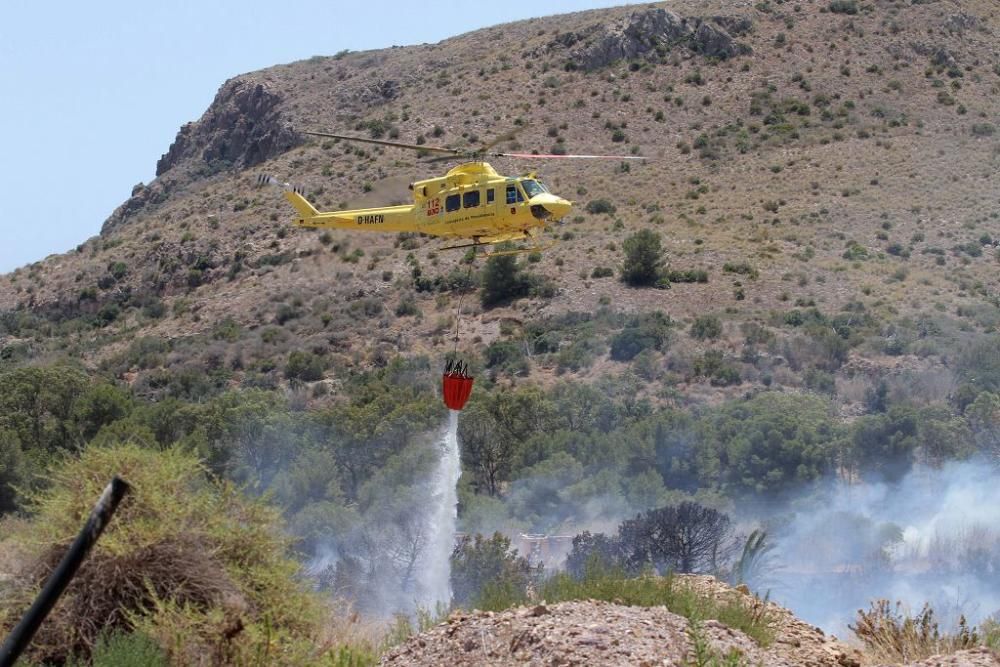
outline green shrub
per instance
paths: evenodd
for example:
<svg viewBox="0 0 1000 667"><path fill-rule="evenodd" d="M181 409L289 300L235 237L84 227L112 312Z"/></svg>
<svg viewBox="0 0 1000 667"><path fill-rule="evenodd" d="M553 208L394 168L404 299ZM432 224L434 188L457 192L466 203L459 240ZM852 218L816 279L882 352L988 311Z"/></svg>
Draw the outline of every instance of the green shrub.
<svg viewBox="0 0 1000 667"><path fill-rule="evenodd" d="M297 350L290 353L284 370L285 377L289 379L296 379L304 381L316 381L323 378L324 365L322 358L310 352Z"/></svg>
<svg viewBox="0 0 1000 667"><path fill-rule="evenodd" d="M529 368L523 345L515 341L508 340L504 341L498 340L490 344L486 349L485 353L486 367L491 368L498 368L511 373L519 374L526 373Z"/></svg>
<svg viewBox="0 0 1000 667"><path fill-rule="evenodd" d="M723 331L722 324L718 317L711 315L703 315L697 317L691 327L690 332L692 337L698 340L714 340L720 337Z"/></svg>
<svg viewBox="0 0 1000 667"><path fill-rule="evenodd" d="M473 537L465 536L460 539L451 556L451 583L455 605L482 609L502 609L522 602L526 599L528 586L532 578L540 573L540 569L533 568L523 556L519 556L516 549L511 548L510 538L496 532L491 538L478 534Z"/></svg>
<svg viewBox="0 0 1000 667"><path fill-rule="evenodd" d="M530 278L517 263L515 255L496 255L489 258L482 273L482 290L480 296L481 304L487 308L502 304L527 295L532 287ZM510 246L502 245L499 249L509 249Z"/></svg>
<svg viewBox="0 0 1000 667"><path fill-rule="evenodd" d="M758 270L747 262L743 261L744 262L727 262L723 264L723 272L745 275L752 280L756 280L759 276Z"/></svg>
<svg viewBox="0 0 1000 667"><path fill-rule="evenodd" d="M395 310L395 315L398 317L414 316L422 314L415 298L412 294L406 294L400 301Z"/></svg>
<svg viewBox="0 0 1000 667"><path fill-rule="evenodd" d="M668 270L662 276L671 283L708 283L708 275L707 271L701 270Z"/></svg>
<svg viewBox="0 0 1000 667"><path fill-rule="evenodd" d="M828 7L831 12L852 15L856 15L858 12L857 0L833 0L829 3Z"/></svg>
<svg viewBox="0 0 1000 667"><path fill-rule="evenodd" d="M199 664L206 655L217 665L248 665L266 654L268 665L317 665L328 650L315 644L325 617L320 601L299 581L299 566L289 557L290 544L281 534L279 514L259 501L248 500L233 487L209 477L197 459L182 447L154 451L131 445L87 448L79 457L59 462L51 473L51 487L31 498L31 519L5 535L25 556L26 572L0 601L0 632L6 632L30 601L79 528L80 523L113 475L122 475L132 488L83 567L37 634L27 657L32 661L60 663L70 659L74 650L98 645L96 656L108 661L144 655L156 665L156 651L134 631L159 646L173 664ZM116 631L127 636L116 640Z"/></svg>
<svg viewBox="0 0 1000 667"><path fill-rule="evenodd" d="M849 241L846 249L843 254L843 258L852 261L864 260L869 258L869 253L867 249L856 241Z"/></svg>
<svg viewBox="0 0 1000 667"><path fill-rule="evenodd" d="M595 267L592 271L591 278L597 279L602 278L609 277L613 276L614 272L613 268L607 267Z"/></svg>
<svg viewBox="0 0 1000 667"><path fill-rule="evenodd" d="M125 263L120 261L116 261L108 265L107 269L109 274L116 280L121 280L127 273L127 267Z"/></svg>
<svg viewBox="0 0 1000 667"><path fill-rule="evenodd" d="M629 361L645 350L655 350L662 351L666 349L673 323L668 316L659 311L655 311L634 316L628 320L624 329L612 338L610 353L611 358L617 361Z"/></svg>
<svg viewBox="0 0 1000 667"><path fill-rule="evenodd" d="M168 667L169 663L166 654L155 642L145 635L140 633L129 633L116 632L108 634L104 634L99 638L91 656L92 667Z"/></svg>
<svg viewBox="0 0 1000 667"><path fill-rule="evenodd" d="M655 285L661 276L662 254L661 235L657 232L645 229L627 237L623 243L625 258L621 272L622 280L632 286L648 286Z"/></svg>
<svg viewBox="0 0 1000 667"><path fill-rule="evenodd" d="M718 350L708 350L693 363L693 372L696 377L704 377L714 386L727 386L740 383L741 379L739 372L730 362L726 361L722 352Z"/></svg>
<svg viewBox="0 0 1000 667"><path fill-rule="evenodd" d="M606 214L610 215L616 213L616 208L608 199L597 199L588 202L585 208L586 211L591 214Z"/></svg>

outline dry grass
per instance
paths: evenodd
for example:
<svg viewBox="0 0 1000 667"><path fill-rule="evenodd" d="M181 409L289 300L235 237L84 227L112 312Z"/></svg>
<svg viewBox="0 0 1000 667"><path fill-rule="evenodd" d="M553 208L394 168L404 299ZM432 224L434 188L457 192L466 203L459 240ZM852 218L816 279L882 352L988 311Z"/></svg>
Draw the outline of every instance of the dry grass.
<svg viewBox="0 0 1000 667"><path fill-rule="evenodd" d="M946 654L979 646L981 641L977 628L969 627L963 615L959 620L958 626L954 633L942 632L930 606L926 605L913 617L898 601L894 607L887 599L874 601L868 611L859 610L856 624L849 627L863 644L867 655L876 663L903 664L937 655Z"/></svg>
<svg viewBox="0 0 1000 667"><path fill-rule="evenodd" d="M131 616L140 613L158 599L172 599L180 604L203 610L218 606L234 619L246 612L247 602L220 564L212 558L209 546L180 535L121 555L98 553L88 560L75 577L69 594L52 612L33 642L33 652L46 660L58 659L68 651L89 654L103 632L131 628ZM27 586L22 590L31 593L40 588L65 552L66 545L54 545L23 581Z"/></svg>

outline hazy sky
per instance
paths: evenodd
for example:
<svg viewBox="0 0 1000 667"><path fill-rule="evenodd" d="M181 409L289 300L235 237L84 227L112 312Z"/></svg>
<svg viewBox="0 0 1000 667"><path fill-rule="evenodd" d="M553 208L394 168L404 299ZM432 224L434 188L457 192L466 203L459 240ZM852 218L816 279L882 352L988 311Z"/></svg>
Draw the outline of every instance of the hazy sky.
<svg viewBox="0 0 1000 667"><path fill-rule="evenodd" d="M369 0L357 3L311 0L266 3L256 0L209 2L162 0L157 2L4 0L0 25L0 147L0 273L69 249L97 233L106 217L129 196L133 184L152 180L157 159L167 150L181 124L199 118L224 80L235 75L316 55L331 55L343 49L363 50L436 41L480 27L531 17L627 3L623 0L556 0L528 3Z"/></svg>

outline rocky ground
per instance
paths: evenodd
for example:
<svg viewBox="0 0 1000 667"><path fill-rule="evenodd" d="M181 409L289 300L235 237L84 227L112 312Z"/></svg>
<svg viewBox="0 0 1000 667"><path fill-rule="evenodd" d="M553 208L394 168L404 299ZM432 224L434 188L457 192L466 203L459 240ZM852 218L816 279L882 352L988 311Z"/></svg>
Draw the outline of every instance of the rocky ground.
<svg viewBox="0 0 1000 667"><path fill-rule="evenodd" d="M764 649L746 634L709 619L694 627L687 619L660 607L642 608L591 600L521 607L501 612L457 612L438 625L400 645L383 658L382 665L449 665L453 667L477 665L595 665L679 666L715 664L738 653L738 661L720 664L820 667L858 667L868 664L861 652L795 617L791 612L768 602L774 630L774 641ZM1000 664L998 657L986 649L977 649L909 664L924 666L984 667ZM744 595L709 577L686 577L686 583L711 596Z"/></svg>
<svg viewBox="0 0 1000 667"><path fill-rule="evenodd" d="M991 667L1000 664L1000 660L995 653L985 648L962 651L947 656L935 656L918 662L906 663L910 667Z"/></svg>

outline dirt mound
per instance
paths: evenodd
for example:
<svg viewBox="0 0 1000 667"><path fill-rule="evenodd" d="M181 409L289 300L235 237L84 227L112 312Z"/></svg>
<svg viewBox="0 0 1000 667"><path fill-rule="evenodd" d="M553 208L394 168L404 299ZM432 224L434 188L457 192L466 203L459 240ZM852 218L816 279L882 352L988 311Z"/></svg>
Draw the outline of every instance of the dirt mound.
<svg viewBox="0 0 1000 667"><path fill-rule="evenodd" d="M969 650L963 650L950 655L936 656L912 663L907 663L907 667L994 667L1000 664L1000 658L993 652L985 648L980 648ZM879 667L890 667L889 665Z"/></svg>
<svg viewBox="0 0 1000 667"><path fill-rule="evenodd" d="M858 667L861 663L860 653L802 621L781 607L768 602L775 639L767 649L759 646L748 636L711 619L694 626L685 618L660 607L644 608L590 600L512 609L504 612L456 612L444 623L406 641L383 658L382 665L504 665L523 664L554 665L687 665L691 659L711 654L723 658L735 650L747 664L775 665L808 665L818 667ZM685 576L678 579L703 595L719 599L750 596L707 576Z"/></svg>
<svg viewBox="0 0 1000 667"><path fill-rule="evenodd" d="M660 607L642 608L590 600L516 608L500 613L489 612L455 613L447 621L397 647L382 660L382 665L449 665L453 666L530 664L551 665L686 665L687 657L694 654L691 627L687 620ZM754 664L796 665L757 646L749 637L711 620L701 624L700 635L711 650L723 656L736 649Z"/></svg>

